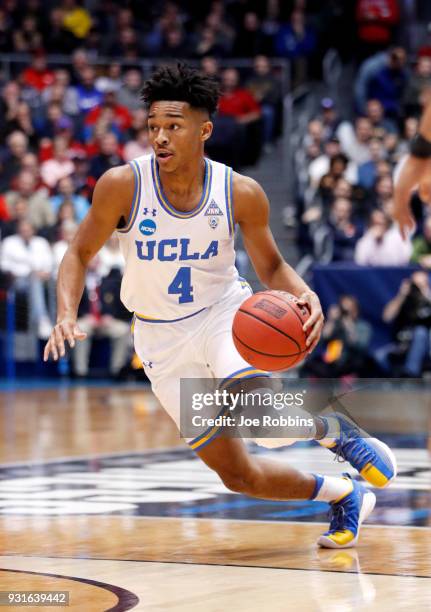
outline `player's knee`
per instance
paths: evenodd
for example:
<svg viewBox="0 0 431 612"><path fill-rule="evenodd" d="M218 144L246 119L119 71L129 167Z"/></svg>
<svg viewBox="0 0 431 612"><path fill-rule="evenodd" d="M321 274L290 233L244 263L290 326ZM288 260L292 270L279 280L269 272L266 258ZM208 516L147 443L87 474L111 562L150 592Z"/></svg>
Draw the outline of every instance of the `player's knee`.
<svg viewBox="0 0 431 612"><path fill-rule="evenodd" d="M219 475L226 488L233 492L251 495L258 493L260 476L257 467L252 464L244 468L239 468L235 469L229 468L218 472Z"/></svg>

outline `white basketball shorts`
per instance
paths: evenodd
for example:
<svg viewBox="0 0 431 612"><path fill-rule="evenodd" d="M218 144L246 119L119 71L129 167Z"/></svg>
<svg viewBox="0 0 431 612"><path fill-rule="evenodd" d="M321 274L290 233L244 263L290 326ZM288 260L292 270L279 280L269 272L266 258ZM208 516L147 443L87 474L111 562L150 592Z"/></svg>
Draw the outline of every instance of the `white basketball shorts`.
<svg viewBox="0 0 431 612"><path fill-rule="evenodd" d="M240 280L230 288L221 301L192 317L172 323L153 323L135 318L134 329L134 342L136 353L143 363L145 372L149 379L154 393L180 430L180 379L199 379L203 381L214 379L225 381L232 379L240 379L269 376L268 372L254 368L241 357L235 348L232 337L232 324L234 316L241 303L251 295L251 289L245 281ZM220 431L220 427L205 428L192 438L185 438L192 449L197 450L208 444Z"/></svg>

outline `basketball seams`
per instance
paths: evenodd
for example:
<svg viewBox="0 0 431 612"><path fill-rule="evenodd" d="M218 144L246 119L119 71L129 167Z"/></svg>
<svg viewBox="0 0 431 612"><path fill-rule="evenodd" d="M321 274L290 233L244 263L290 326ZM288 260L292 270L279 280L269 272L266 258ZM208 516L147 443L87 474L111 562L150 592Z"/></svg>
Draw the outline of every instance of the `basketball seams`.
<svg viewBox="0 0 431 612"><path fill-rule="evenodd" d="M269 357L274 358L282 358L297 357L308 351L301 351L289 354L281 355L272 354L263 352L256 349L252 347L245 343L242 339L237 336L233 330L232 333L235 339L247 348L252 351L258 354Z"/></svg>
<svg viewBox="0 0 431 612"><path fill-rule="evenodd" d="M244 310L240 307L238 311L251 317L268 326L282 335L286 337L294 343L297 347L299 352L300 352L300 346L296 339L285 332L276 327L267 321L251 313L246 310Z"/></svg>

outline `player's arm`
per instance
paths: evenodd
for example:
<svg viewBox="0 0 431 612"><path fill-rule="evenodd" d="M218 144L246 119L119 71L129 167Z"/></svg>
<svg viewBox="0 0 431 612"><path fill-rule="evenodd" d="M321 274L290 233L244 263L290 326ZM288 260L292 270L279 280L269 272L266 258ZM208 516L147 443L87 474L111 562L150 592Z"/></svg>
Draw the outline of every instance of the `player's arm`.
<svg viewBox="0 0 431 612"><path fill-rule="evenodd" d="M398 174L395 178L394 201L394 208L393 217L398 222L403 239L407 237L409 230L413 230L415 223L410 207L411 192L419 184L421 196L428 200L431 193L430 177L431 169L431 90L424 92L424 100L426 104L419 126L418 133L412 141L410 152L400 169Z"/></svg>
<svg viewBox="0 0 431 612"><path fill-rule="evenodd" d="M308 304L311 314L304 326L304 330L309 332L307 342L310 352L314 349L320 337L324 320L319 298L283 258L276 244L269 226L269 203L266 195L258 183L252 179L235 173L233 181L233 192L235 221L239 223L243 237L244 245L259 279L263 285L270 289L287 291L297 296L302 304Z"/></svg>
<svg viewBox="0 0 431 612"><path fill-rule="evenodd" d="M96 184L90 209L87 215L81 224L75 237L65 254L59 269L57 284L57 320L44 351L44 358L46 362L50 355L56 360L65 353L65 339L72 348L76 339L81 340L85 338L85 334L80 330L77 324L77 316L79 304L84 290L86 269L90 261L104 244L118 225L121 218L128 218L133 198L134 184L133 170L128 166L123 166L109 170L103 175Z"/></svg>

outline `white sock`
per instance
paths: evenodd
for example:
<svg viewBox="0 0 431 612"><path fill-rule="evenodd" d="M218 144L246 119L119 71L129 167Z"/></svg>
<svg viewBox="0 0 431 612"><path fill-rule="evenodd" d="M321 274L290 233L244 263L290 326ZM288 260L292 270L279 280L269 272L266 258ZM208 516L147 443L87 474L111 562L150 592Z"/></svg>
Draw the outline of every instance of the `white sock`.
<svg viewBox="0 0 431 612"><path fill-rule="evenodd" d="M318 440L319 444L325 447L333 447L340 435L340 425L336 417L321 417L324 422L325 422L329 436L323 438Z"/></svg>
<svg viewBox="0 0 431 612"><path fill-rule="evenodd" d="M324 476L318 474L314 474L316 481L316 488L311 499L316 501L333 502L338 500L351 492L353 488L352 481L347 478Z"/></svg>

